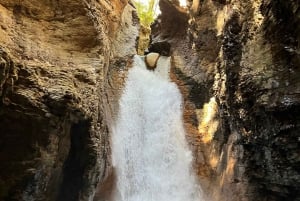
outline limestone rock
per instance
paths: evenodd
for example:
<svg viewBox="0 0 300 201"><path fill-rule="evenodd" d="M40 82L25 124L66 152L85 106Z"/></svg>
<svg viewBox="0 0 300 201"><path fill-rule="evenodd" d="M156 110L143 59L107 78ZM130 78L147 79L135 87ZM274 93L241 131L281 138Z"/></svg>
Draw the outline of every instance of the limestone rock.
<svg viewBox="0 0 300 201"><path fill-rule="evenodd" d="M148 69L152 70L156 68L157 62L159 58L160 55L157 53L150 53L146 55L145 58L145 62Z"/></svg>
<svg viewBox="0 0 300 201"><path fill-rule="evenodd" d="M184 97L184 118L188 141L194 153L195 159L194 167L199 176L200 182L213 201L237 201L268 200L277 201L285 199L292 200L300 200L299 149L299 108L300 102L299 91L300 87L299 83L299 38L300 34L299 5L299 1L252 0L214 1L216 0L200 1L196 0L188 1L188 11L166 0L160 0L161 14L152 30L152 42L165 41L171 44L172 65L171 70L173 81L177 83Z"/></svg>
<svg viewBox="0 0 300 201"><path fill-rule="evenodd" d="M120 1L100 1L92 0L86 1L78 0L56 1L25 0L21 1L3 0L0 4L0 140L0 200L36 200L51 201L55 200L82 201L92 200L98 184L103 182L110 172L110 152L108 126L106 114L108 108L104 106L105 98L106 73L110 62L115 57L122 57L128 55L135 54L135 42L138 35L138 21L133 7L124 0Z"/></svg>

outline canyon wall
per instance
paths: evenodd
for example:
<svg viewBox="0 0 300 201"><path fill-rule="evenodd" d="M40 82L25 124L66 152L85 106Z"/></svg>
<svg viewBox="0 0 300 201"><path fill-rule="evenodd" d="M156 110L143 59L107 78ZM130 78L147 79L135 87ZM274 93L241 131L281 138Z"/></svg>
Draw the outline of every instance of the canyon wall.
<svg viewBox="0 0 300 201"><path fill-rule="evenodd" d="M100 201L108 198L113 187L114 177L110 157L110 134L118 109L118 102L131 61L131 55L135 53L139 22L131 2L124 0L84 0L48 1L28 0L20 1L0 0L0 193L0 200L38 200L91 201L98 188L95 200ZM152 28L152 44L149 49L167 55L170 44L172 60L171 77L178 85L184 97L184 118L187 137L195 158L194 167L204 190L212 201L246 201L259 200L263 201L300 200L300 155L299 120L300 108L299 44L300 36L299 1L273 0L189 0L187 9L179 7L178 1L159 0L162 14Z"/></svg>
<svg viewBox="0 0 300 201"><path fill-rule="evenodd" d="M300 128L300 78L300 44L300 6L299 1L269 0L189 0L187 9L179 7L178 1L159 0L162 13L157 21L152 26L152 40L151 51L163 52L165 48L162 44L171 44L172 68L172 78L178 85L184 95L184 117L188 140L194 154L195 160L194 166L204 190L212 200L233 201L246 201L259 200L263 201L300 200L299 188L300 180L300 140L299 136Z"/></svg>
<svg viewBox="0 0 300 201"><path fill-rule="evenodd" d="M100 1L92 0L41 1L37 0L24 0L20 1L6 0L0 0L0 145L0 200L8 201L51 200L73 201L93 199L97 184L104 180L107 175L110 162L109 154L110 150L108 129L104 114L106 98L104 90L109 63L114 58L135 54L135 45L138 34L138 18L132 5L125 0Z"/></svg>

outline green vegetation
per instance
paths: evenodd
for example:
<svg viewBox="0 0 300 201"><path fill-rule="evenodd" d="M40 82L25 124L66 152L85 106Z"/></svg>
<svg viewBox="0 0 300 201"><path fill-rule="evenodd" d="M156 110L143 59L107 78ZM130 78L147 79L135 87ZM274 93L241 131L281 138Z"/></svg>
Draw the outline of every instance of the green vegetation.
<svg viewBox="0 0 300 201"><path fill-rule="evenodd" d="M150 27L151 24L154 20L156 16L155 14L155 10L157 6L157 0L149 0L148 3L144 3L139 0L133 0L134 3L136 7L138 15L139 16L141 25L145 27Z"/></svg>

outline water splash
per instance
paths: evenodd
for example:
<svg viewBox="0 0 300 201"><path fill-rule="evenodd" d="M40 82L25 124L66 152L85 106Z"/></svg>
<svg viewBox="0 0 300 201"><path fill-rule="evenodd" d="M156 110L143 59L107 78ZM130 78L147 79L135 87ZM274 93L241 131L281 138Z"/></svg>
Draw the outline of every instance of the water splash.
<svg viewBox="0 0 300 201"><path fill-rule="evenodd" d="M114 201L202 201L201 191L192 173L191 167L192 155L188 148L185 138L185 132L183 127L182 114L182 97L176 85L169 80L170 57L160 57L155 71L151 71L147 70L144 62L140 56L135 56L134 61L134 66L129 72L125 88L120 101L120 109L116 125L114 129L112 138L113 152L113 164L116 169L117 179L117 191Z"/></svg>

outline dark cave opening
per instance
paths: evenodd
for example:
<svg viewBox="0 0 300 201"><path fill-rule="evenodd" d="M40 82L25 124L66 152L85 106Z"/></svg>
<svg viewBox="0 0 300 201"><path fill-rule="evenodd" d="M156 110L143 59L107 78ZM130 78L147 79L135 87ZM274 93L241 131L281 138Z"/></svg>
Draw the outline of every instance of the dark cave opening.
<svg viewBox="0 0 300 201"><path fill-rule="evenodd" d="M83 186L83 176L85 168L88 162L87 142L89 135L90 121L86 120L82 120L77 123L72 125L70 133L71 137L71 145L68 157L64 165L63 172L63 176L60 190L57 201L67 201L65 200L72 201L79 200L80 195L79 193Z"/></svg>

